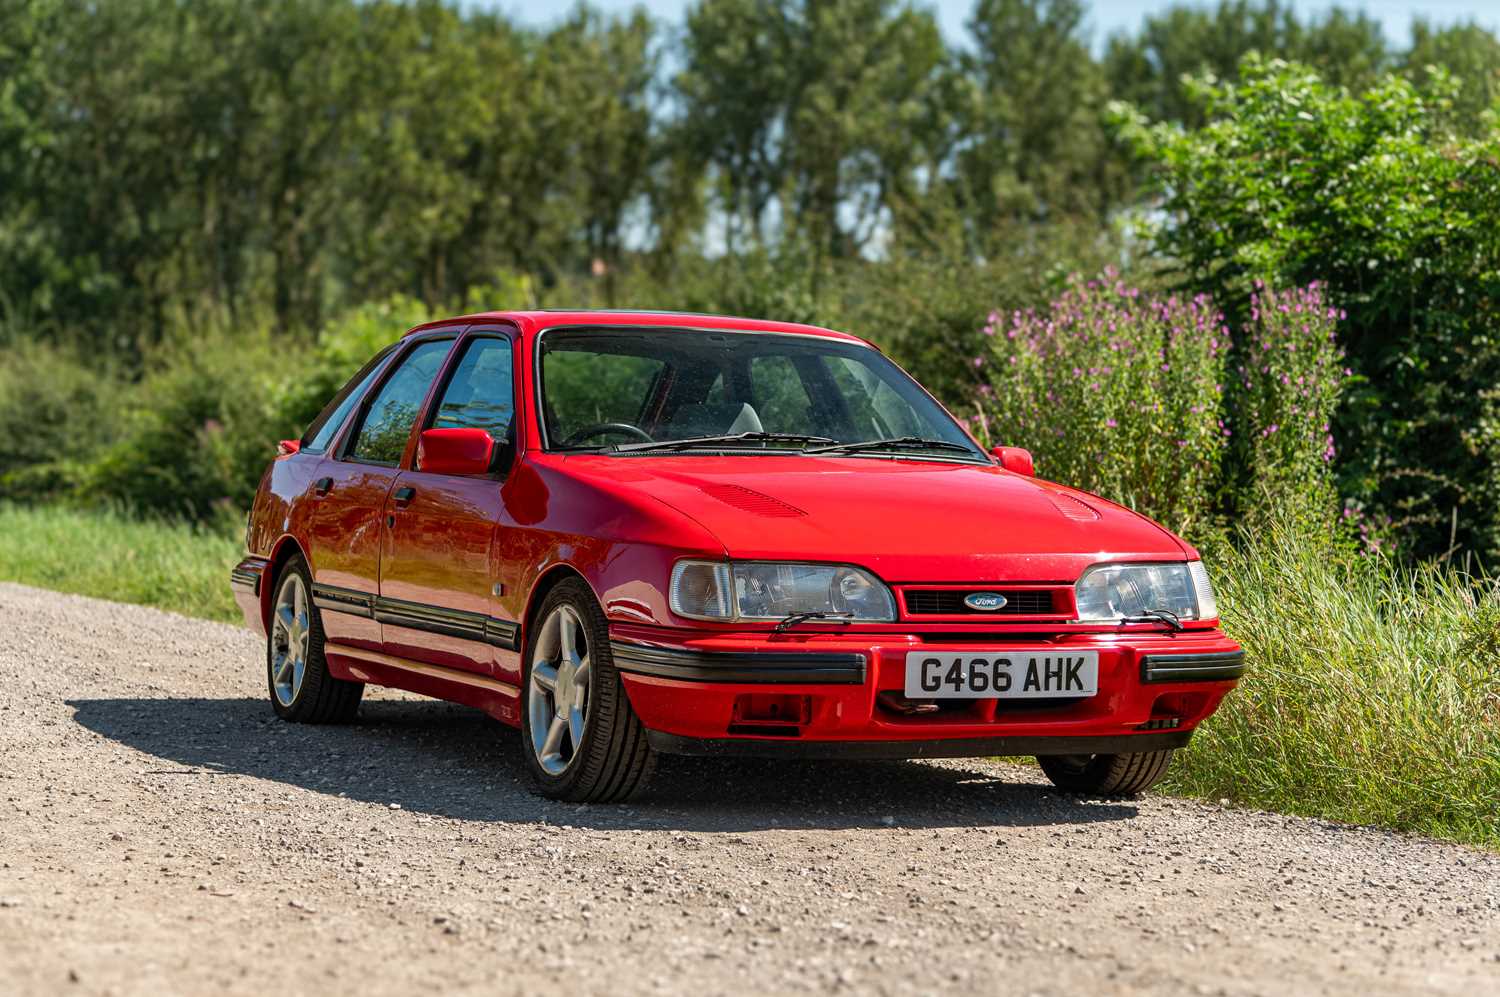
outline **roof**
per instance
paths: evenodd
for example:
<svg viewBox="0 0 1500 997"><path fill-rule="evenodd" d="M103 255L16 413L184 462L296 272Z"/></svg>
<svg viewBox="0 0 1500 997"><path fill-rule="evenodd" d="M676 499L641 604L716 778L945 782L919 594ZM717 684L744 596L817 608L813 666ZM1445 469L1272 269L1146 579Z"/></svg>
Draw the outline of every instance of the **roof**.
<svg viewBox="0 0 1500 997"><path fill-rule="evenodd" d="M429 322L410 330L407 335L438 327L485 322L505 322L517 325L525 333L532 333L556 326L641 326L691 330L724 330L808 335L847 341L865 343L862 338L843 332L804 324L699 313L649 310L590 310L539 309L535 310L481 312Z"/></svg>

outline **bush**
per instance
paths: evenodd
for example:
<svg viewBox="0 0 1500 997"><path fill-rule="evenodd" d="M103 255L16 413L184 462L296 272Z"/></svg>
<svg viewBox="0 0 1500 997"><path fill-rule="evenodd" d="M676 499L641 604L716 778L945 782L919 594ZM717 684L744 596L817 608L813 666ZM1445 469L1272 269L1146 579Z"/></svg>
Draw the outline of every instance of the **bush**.
<svg viewBox="0 0 1500 997"><path fill-rule="evenodd" d="M280 382L307 367L307 350L271 335L229 335L208 333L191 342L168 342L148 356L148 372L131 389L119 415L118 437L84 465L74 496L85 503L120 506L139 514L203 521L219 517L237 519L243 514L279 439L300 434L301 427L280 410Z"/></svg>
<svg viewBox="0 0 1500 997"><path fill-rule="evenodd" d="M118 508L135 514L203 522L217 519L239 522L280 439L297 437L343 383L378 350L430 315L417 300L399 296L355 308L324 328L314 344L265 331L204 328L177 331L143 357L143 372L132 381L111 370L99 372L60 350L24 343L12 349L0 380L0 498L29 501L62 500Z"/></svg>
<svg viewBox="0 0 1500 997"><path fill-rule="evenodd" d="M18 339L5 347L5 362L0 367L0 495L36 501L66 495L76 486L80 462L114 438L117 432L120 385L113 370L95 368L67 350Z"/></svg>
<svg viewBox="0 0 1500 997"><path fill-rule="evenodd" d="M1281 291L1272 290L1259 280L1255 281L1250 316L1235 365L1236 381L1229 397L1237 463L1231 483L1233 496L1256 496L1258 501L1236 501L1230 504L1239 517L1254 525L1270 515L1293 516L1312 528L1329 524L1337 503L1331 466L1336 454L1332 424L1347 372L1342 366L1343 352L1336 342L1340 311L1327 303L1321 284Z"/></svg>
<svg viewBox="0 0 1500 997"><path fill-rule="evenodd" d="M1330 467L1334 452L1330 425L1344 379L1335 338L1338 312L1325 302L1320 284L1277 292L1257 283L1250 319L1237 337L1208 296L1147 295L1108 269L1100 280L1072 279L1068 290L1043 311L993 312L981 331L984 346L969 362L980 383L969 401L973 427L986 442L1023 445L1034 451L1041 474L1127 505L1199 541L1214 537L1225 521L1261 522L1269 515L1292 515L1310 529L1328 529L1337 512ZM1236 378L1228 382L1231 361Z"/></svg>
<svg viewBox="0 0 1500 997"><path fill-rule="evenodd" d="M1103 280L1077 281L1046 310L992 314L983 331L989 347L971 360L977 371L989 373L973 400L979 434L992 442L1025 445L1034 450L1040 473L1133 507L1182 533L1205 525L1213 509L1226 433L1222 424L1224 373L1230 333L1208 298L1157 298L1126 285L1110 270Z"/></svg>

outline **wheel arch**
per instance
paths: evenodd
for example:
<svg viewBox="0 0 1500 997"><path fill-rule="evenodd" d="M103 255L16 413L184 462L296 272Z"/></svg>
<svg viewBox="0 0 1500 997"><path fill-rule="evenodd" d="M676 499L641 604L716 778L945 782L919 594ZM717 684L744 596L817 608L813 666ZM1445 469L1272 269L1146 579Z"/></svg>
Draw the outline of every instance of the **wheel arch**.
<svg viewBox="0 0 1500 997"><path fill-rule="evenodd" d="M273 548L263 578L260 597L260 611L262 624L269 633L271 608L273 600L275 584L285 564L294 556L300 555L311 571L311 562L299 541L293 535L287 534L279 538Z"/></svg>
<svg viewBox="0 0 1500 997"><path fill-rule="evenodd" d="M524 654L526 645L532 632L541 608L551 591L564 581L570 579L577 579L585 584L599 606L603 604L595 587L578 567L566 562L559 562L550 566L540 575L532 586L522 618L522 626L518 650Z"/></svg>

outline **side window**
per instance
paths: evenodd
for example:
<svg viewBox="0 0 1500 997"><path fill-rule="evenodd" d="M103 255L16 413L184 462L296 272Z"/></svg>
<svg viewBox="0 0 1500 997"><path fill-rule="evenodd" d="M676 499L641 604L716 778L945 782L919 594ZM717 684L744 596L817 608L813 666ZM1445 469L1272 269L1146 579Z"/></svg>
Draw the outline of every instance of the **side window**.
<svg viewBox="0 0 1500 997"><path fill-rule="evenodd" d="M514 408L512 371L513 349L509 340L479 337L469 343L444 391L432 424L433 428L482 428L497 442L506 439L512 421Z"/></svg>
<svg viewBox="0 0 1500 997"><path fill-rule="evenodd" d="M302 452L316 454L326 451L351 411L356 406L371 382L376 378L384 360L394 347L387 347L366 364L334 397L309 427L303 438Z"/></svg>
<svg viewBox="0 0 1500 997"><path fill-rule="evenodd" d="M749 375L754 405L766 432L810 432L812 404L800 374L792 360L784 355L754 356L749 365Z"/></svg>
<svg viewBox="0 0 1500 997"><path fill-rule="evenodd" d="M411 351L377 393L370 406L349 454L352 459L371 463L398 464L426 393L452 344L451 340L423 342Z"/></svg>

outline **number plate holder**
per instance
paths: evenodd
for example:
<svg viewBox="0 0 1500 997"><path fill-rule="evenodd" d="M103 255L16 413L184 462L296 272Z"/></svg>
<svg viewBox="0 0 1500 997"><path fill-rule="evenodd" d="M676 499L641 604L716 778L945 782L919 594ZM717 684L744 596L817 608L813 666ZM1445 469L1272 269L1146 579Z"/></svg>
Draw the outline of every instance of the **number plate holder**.
<svg viewBox="0 0 1500 997"><path fill-rule="evenodd" d="M911 699L1011 699L1089 697L1098 693L1099 652L1053 648L1010 648L1002 650L931 649L906 654L904 695Z"/></svg>

